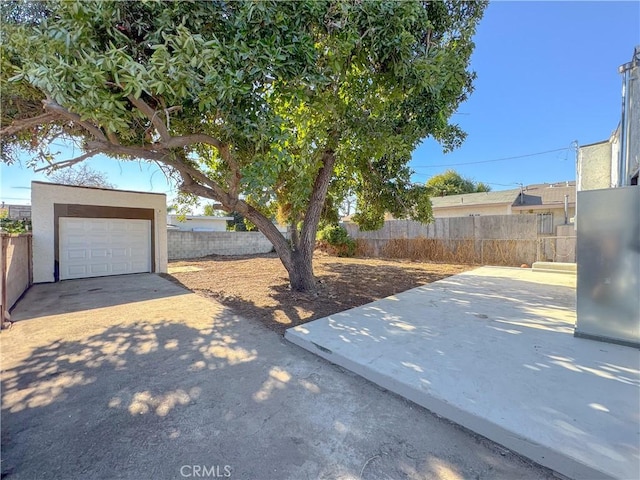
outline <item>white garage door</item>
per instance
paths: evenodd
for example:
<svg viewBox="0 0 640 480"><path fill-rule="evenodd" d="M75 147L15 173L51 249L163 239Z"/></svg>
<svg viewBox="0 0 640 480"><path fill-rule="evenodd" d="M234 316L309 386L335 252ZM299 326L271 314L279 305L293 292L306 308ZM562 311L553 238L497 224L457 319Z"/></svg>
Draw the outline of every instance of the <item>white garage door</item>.
<svg viewBox="0 0 640 480"><path fill-rule="evenodd" d="M59 256L60 280L123 274L151 272L151 220L110 219L106 218L71 218L61 217L59 221Z"/></svg>

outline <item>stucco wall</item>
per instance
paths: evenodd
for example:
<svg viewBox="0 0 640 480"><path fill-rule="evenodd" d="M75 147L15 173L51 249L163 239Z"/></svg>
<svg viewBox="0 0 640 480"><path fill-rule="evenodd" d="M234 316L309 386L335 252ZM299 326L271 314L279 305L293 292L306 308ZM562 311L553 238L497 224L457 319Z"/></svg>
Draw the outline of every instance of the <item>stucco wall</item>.
<svg viewBox="0 0 640 480"><path fill-rule="evenodd" d="M612 143L607 141L579 148L578 159L577 191L579 191L609 188L612 186ZM615 176L617 179L617 172Z"/></svg>
<svg viewBox="0 0 640 480"><path fill-rule="evenodd" d="M54 204L100 205L106 206L153 209L155 213L155 263L157 272L167 272L167 266L166 195L82 187L75 187L37 182L31 183L32 208L33 250L33 283L54 282Z"/></svg>
<svg viewBox="0 0 640 480"><path fill-rule="evenodd" d="M168 248L168 258L172 260L176 259L197 258L212 255L245 255L267 253L274 249L271 243L261 232L201 232L170 230L167 232Z"/></svg>
<svg viewBox="0 0 640 480"><path fill-rule="evenodd" d="M1 310L8 310L12 307L22 294L30 285L31 276L30 265L30 256L31 250L30 246L31 238L31 233L18 235L14 234L1 234L0 237L2 244L2 251L4 255L0 256L0 272L6 272L6 277L4 282L0 282L0 303L3 303ZM6 292L2 291L2 284L6 285ZM6 305L2 302L6 298Z"/></svg>
<svg viewBox="0 0 640 480"><path fill-rule="evenodd" d="M464 217L476 215L511 215L511 205L497 204L499 205L480 205L474 206L474 205L454 207L444 207L434 208L433 211L434 218L455 217Z"/></svg>

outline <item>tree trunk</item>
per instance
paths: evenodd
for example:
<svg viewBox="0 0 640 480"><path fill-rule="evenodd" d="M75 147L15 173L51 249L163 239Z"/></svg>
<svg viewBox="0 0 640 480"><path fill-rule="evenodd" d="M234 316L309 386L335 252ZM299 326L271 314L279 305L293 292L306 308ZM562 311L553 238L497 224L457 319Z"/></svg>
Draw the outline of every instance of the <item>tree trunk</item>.
<svg viewBox="0 0 640 480"><path fill-rule="evenodd" d="M226 192L220 187L200 172L194 171L184 164L174 165L180 172L184 181L181 190L206 198L211 198L219 202L229 211L237 211L254 223L273 245L289 275L290 283L292 290L302 292L312 292L316 290L316 283L313 272L313 256L317 228L326 198L335 162L335 154L333 150L329 149L324 152L322 160L323 165L317 175L304 219L302 231L293 233L292 242L287 241L271 220L243 200ZM197 183L196 179L206 184Z"/></svg>
<svg viewBox="0 0 640 480"><path fill-rule="evenodd" d="M307 292L315 290L317 286L313 272L313 253L315 248L317 227L325 202L335 162L335 154L333 150L327 150L323 155L323 165L317 175L304 219L302 231L291 255L291 265L289 266L283 261L289 273L292 290Z"/></svg>
<svg viewBox="0 0 640 480"><path fill-rule="evenodd" d="M312 256L302 255L300 251L294 251L291 257L291 263L289 267L285 264L289 274L290 285L292 290L300 292L312 292L316 290L317 284L313 273Z"/></svg>

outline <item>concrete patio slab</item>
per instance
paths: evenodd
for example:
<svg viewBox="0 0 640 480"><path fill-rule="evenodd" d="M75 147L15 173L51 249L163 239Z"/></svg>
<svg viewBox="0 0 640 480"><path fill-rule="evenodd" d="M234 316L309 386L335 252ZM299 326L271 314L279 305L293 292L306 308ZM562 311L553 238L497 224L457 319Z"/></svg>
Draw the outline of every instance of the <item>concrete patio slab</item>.
<svg viewBox="0 0 640 480"><path fill-rule="evenodd" d="M640 351L631 348L572 337L575 318L575 276L558 273L533 272L527 269L483 267L288 330L285 337L292 342L420 405L532 459L568 477L578 479L598 478L637 479L640 475Z"/></svg>
<svg viewBox="0 0 640 480"><path fill-rule="evenodd" d="M338 480L419 479L423 480L504 479L554 480L552 473L407 401L292 345L259 323L239 316L215 301L196 295L156 275L144 274L67 281L33 286L13 312L14 326L0 334L0 361L2 369L2 480L229 478L233 479L288 480L319 479Z"/></svg>

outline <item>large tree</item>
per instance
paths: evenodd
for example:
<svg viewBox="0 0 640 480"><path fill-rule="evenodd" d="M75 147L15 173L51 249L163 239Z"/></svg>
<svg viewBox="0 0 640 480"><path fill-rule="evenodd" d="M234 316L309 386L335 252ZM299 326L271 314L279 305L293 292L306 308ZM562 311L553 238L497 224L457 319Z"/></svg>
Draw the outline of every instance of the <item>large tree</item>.
<svg viewBox="0 0 640 480"><path fill-rule="evenodd" d="M491 190L490 186L482 182L476 182L463 176L454 170L448 170L443 173L433 176L425 184L431 196L441 196L461 194L466 193L487 192Z"/></svg>
<svg viewBox="0 0 640 480"><path fill-rule="evenodd" d="M426 188L412 185L407 165L414 147L428 135L440 141L446 150L460 144L465 134L448 119L471 91L474 75L468 68L474 31L486 2L300 0L293 2L261 1L65 1L34 3L17 1L3 4L1 135L4 161L13 162L25 148L35 161L58 162L47 148L52 138L60 137L79 143L84 154L61 163L69 166L97 154L156 162L178 178L182 193L212 199L229 211L237 212L255 224L270 240L288 272L293 290L314 290L312 260L316 231L321 215L334 212L346 194L358 197L354 219L367 228L379 227L385 213L427 221L432 217ZM275 216L291 225L291 240L287 240L270 220Z"/></svg>

